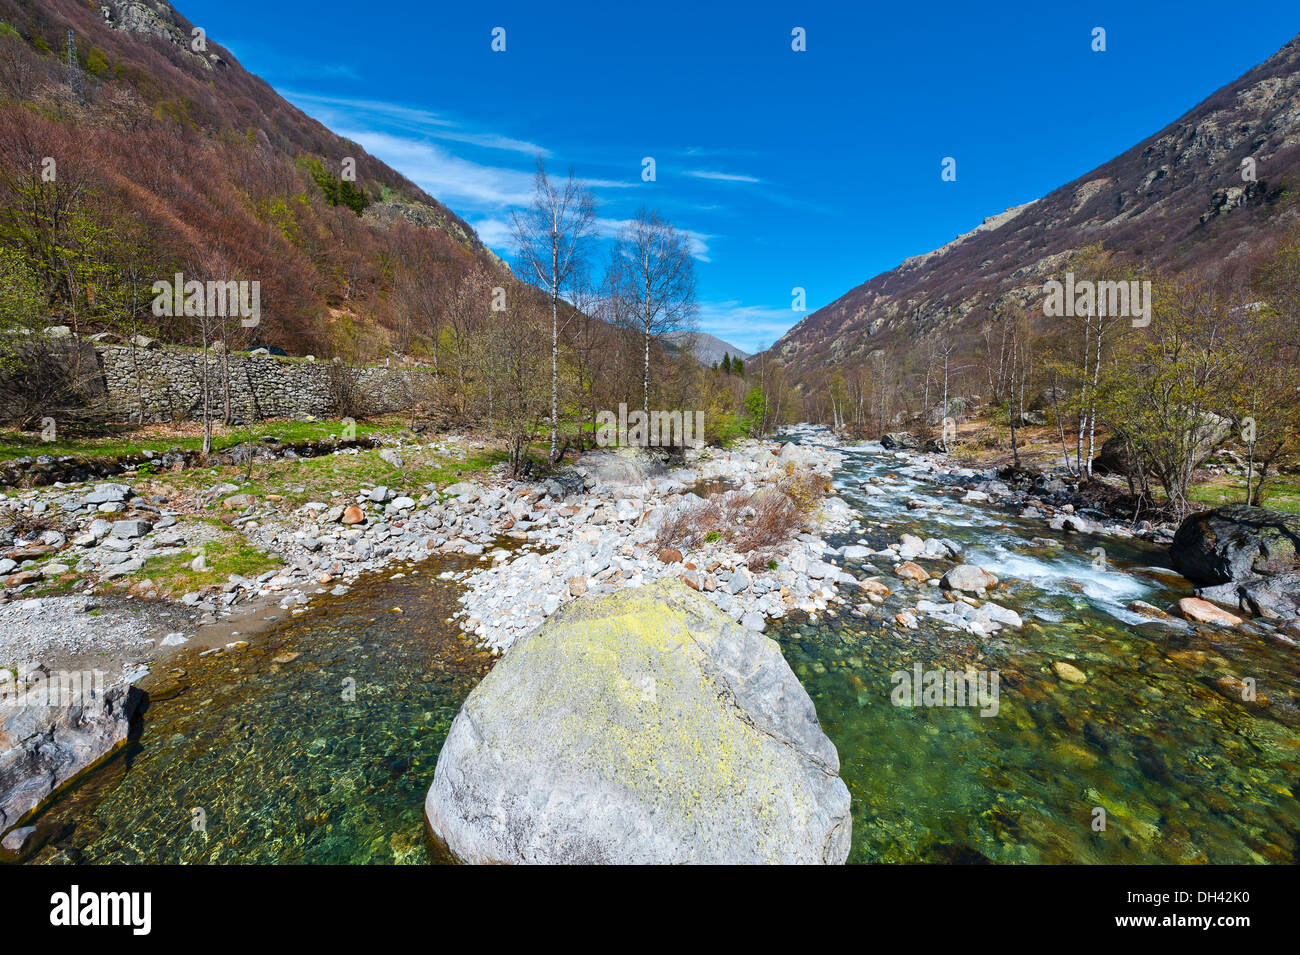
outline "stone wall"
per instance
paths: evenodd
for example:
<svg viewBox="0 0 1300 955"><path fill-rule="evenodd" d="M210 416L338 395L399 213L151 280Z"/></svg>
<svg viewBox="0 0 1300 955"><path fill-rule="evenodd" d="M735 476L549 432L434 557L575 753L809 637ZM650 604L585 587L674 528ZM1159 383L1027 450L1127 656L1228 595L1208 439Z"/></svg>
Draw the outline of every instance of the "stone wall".
<svg viewBox="0 0 1300 955"><path fill-rule="evenodd" d="M224 405L225 371L228 364L232 414L239 418L326 418L339 416L332 379L341 374L351 377L361 397L359 403L367 414L406 410L419 403L432 383L432 373L426 369L374 367L337 368L329 364L242 353L227 355L211 352L207 355L209 404L219 414ZM134 417L142 407L145 421L167 421L201 416L203 401L203 352L193 349L137 348L121 345L96 346L108 399L126 417Z"/></svg>

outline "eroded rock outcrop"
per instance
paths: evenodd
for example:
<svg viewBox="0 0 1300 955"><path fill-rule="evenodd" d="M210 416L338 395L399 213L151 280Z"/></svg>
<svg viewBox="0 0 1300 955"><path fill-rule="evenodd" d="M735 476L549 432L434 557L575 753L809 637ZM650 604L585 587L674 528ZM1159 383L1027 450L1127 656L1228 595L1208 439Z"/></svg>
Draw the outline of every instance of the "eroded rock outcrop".
<svg viewBox="0 0 1300 955"><path fill-rule="evenodd" d="M21 697L0 696L0 834L7 830L69 780L110 753L128 736L130 720L142 698L140 691L130 686L115 686L105 689L75 685L67 681L50 683L28 691Z"/></svg>
<svg viewBox="0 0 1300 955"><path fill-rule="evenodd" d="M480 863L843 863L848 855L851 834L850 801L834 746L821 730L813 704L773 641L730 621L702 596L673 581L574 602L512 648L467 699L444 744L424 809L431 828L460 859Z"/></svg>

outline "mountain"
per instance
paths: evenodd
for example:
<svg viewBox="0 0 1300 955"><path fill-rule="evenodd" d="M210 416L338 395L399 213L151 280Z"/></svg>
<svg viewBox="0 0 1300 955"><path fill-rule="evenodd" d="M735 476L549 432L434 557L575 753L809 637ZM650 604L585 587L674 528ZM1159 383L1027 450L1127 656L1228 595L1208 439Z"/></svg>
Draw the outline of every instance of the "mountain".
<svg viewBox="0 0 1300 955"><path fill-rule="evenodd" d="M937 250L908 259L804 318L772 346L771 353L783 359L793 379L807 385L817 382L833 364L859 362L873 352L901 352L925 336L942 334L964 340L976 336L983 307L1017 305L1040 311L1043 281L1060 277L1074 252L1096 243L1137 263L1175 271L1198 265L1240 278L1297 218L1296 190L1300 185L1300 40L1298 36L1265 62L1218 91L1164 129L1104 165L1041 198L997 214ZM1243 178L1243 160L1254 159L1256 180Z"/></svg>
<svg viewBox="0 0 1300 955"><path fill-rule="evenodd" d="M24 200L43 188L47 201L65 204L77 234L59 238L116 275L133 274L149 281L181 271L194 278L259 280L265 319L256 334L260 343L320 354L416 350L443 288L473 267L504 274L504 266L463 220L397 172L297 109L237 62L213 37L195 36L195 26L164 0L0 0L0 204L0 238L11 247L30 249L34 261L48 261L36 221L23 219ZM108 320L106 301L139 293L119 287L86 290L86 281L50 287L51 310L68 322L89 325ZM57 163L57 180L43 187L32 178L49 158ZM190 328L151 329L164 337L184 338Z"/></svg>
<svg viewBox="0 0 1300 955"><path fill-rule="evenodd" d="M670 349L675 351L688 341L692 348L694 356L700 364L708 366L721 361L727 353L733 358L749 359L750 355L737 347L710 334L696 331L681 331L666 336L667 344Z"/></svg>

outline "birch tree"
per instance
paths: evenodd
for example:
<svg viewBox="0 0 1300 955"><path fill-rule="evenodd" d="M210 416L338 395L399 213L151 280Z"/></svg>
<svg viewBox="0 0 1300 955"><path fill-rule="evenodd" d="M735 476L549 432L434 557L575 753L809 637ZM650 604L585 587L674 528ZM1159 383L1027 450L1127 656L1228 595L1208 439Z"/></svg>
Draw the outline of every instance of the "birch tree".
<svg viewBox="0 0 1300 955"><path fill-rule="evenodd" d="M534 180L534 196L528 208L512 216L514 237L521 273L540 287L550 300L552 334L551 339L551 404L550 463L554 463L558 455L560 303L563 292L585 268L585 254L595 226L595 202L591 193L574 176L572 170L563 184L558 185L550 179L543 164L539 159Z"/></svg>
<svg viewBox="0 0 1300 955"><path fill-rule="evenodd" d="M620 235L611 260L614 277L613 285L642 337L643 354L642 358L643 412L649 413L650 389L650 350L652 340L689 326L696 313L696 281L688 237L654 212L642 209Z"/></svg>

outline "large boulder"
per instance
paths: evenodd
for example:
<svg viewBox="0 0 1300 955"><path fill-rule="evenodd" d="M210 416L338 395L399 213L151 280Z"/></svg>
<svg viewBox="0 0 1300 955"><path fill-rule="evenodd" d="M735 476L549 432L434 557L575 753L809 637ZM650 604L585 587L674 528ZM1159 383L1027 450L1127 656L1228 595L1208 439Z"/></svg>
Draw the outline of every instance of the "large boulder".
<svg viewBox="0 0 1300 955"><path fill-rule="evenodd" d="M589 486L606 485L612 487L642 486L648 482L667 473L662 454L651 449L631 448L621 448L616 450L588 453L577 459L573 466L576 471L584 475Z"/></svg>
<svg viewBox="0 0 1300 955"><path fill-rule="evenodd" d="M887 450L916 450L921 446L918 438L909 432L898 431L884 434L881 439L882 446Z"/></svg>
<svg viewBox="0 0 1300 955"><path fill-rule="evenodd" d="M1237 608L1241 611L1263 617L1291 619L1300 616L1300 572L1290 572L1241 581L1236 581L1197 590L1198 595L1204 599Z"/></svg>
<svg viewBox="0 0 1300 955"><path fill-rule="evenodd" d="M843 863L850 849L850 796L838 773L838 752L820 728L814 706L773 641L726 618L705 598L673 580L603 596L578 599L515 645L467 698L443 746L424 808L432 830L459 859L474 863Z"/></svg>
<svg viewBox="0 0 1300 955"><path fill-rule="evenodd" d="M1170 551L1173 567L1202 588L1197 593L1203 598L1263 617L1294 617L1300 613L1300 516L1246 505L1232 505L1188 516L1176 532Z"/></svg>
<svg viewBox="0 0 1300 955"><path fill-rule="evenodd" d="M1092 461L1092 470L1094 474L1124 476L1132 473L1136 473L1133 462L1128 452L1128 445L1124 438L1117 436L1108 439L1103 443L1096 458Z"/></svg>
<svg viewBox="0 0 1300 955"><path fill-rule="evenodd" d="M56 673L45 681L18 694L13 683L0 683L0 834L13 826L25 815L43 803L55 790L114 750L127 737L132 716L143 697L138 689L122 685L101 689L79 671L71 674Z"/></svg>
<svg viewBox="0 0 1300 955"><path fill-rule="evenodd" d="M1178 528L1170 549L1170 556L1175 569L1196 584L1214 585L1300 570L1297 547L1300 542L1300 515L1243 505L1231 505L1191 515Z"/></svg>

